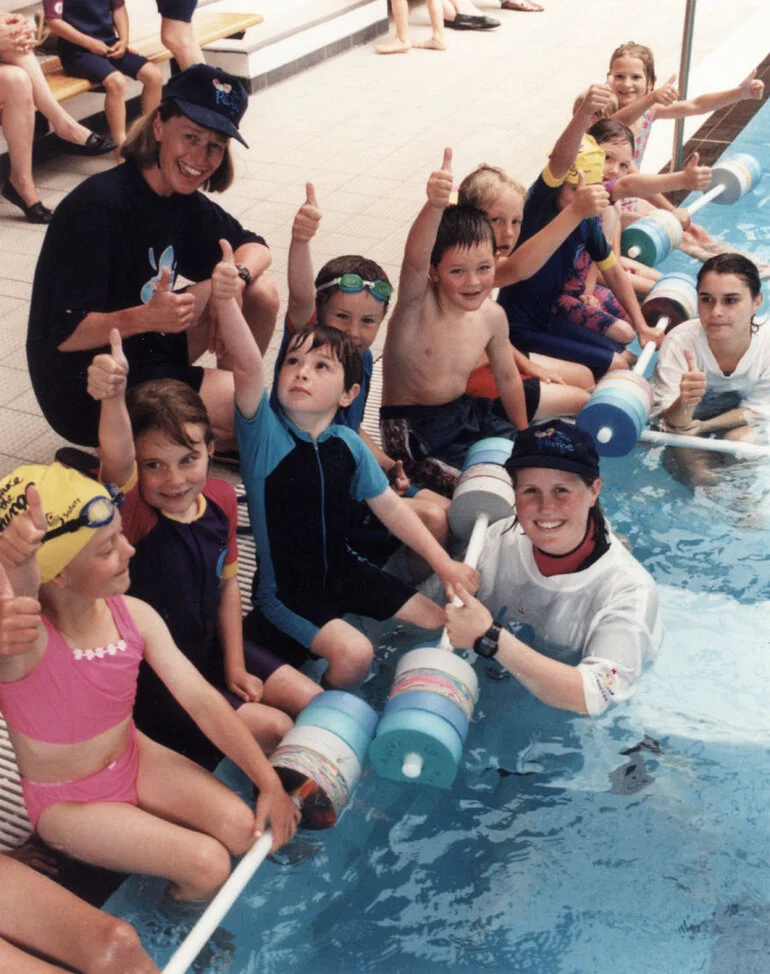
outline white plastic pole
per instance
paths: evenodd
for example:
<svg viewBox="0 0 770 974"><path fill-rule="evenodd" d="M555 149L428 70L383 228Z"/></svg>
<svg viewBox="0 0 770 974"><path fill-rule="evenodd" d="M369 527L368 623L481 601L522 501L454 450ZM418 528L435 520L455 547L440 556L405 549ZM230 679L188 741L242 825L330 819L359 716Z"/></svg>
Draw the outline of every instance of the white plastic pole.
<svg viewBox="0 0 770 974"><path fill-rule="evenodd" d="M640 356L634 366L632 371L636 374L643 376L644 372L652 357L657 347L655 341L649 341L644 347Z"/></svg>
<svg viewBox="0 0 770 974"><path fill-rule="evenodd" d="M635 259L642 253L642 249L639 245L635 245L630 247L626 255L629 259Z"/></svg>
<svg viewBox="0 0 770 974"><path fill-rule="evenodd" d="M272 848L273 840L272 832L268 829L244 856L170 960L163 970L163 974L184 974L198 955Z"/></svg>
<svg viewBox="0 0 770 974"><path fill-rule="evenodd" d="M720 195L726 189L725 184L720 183L706 192L697 200L684 209L692 216L703 207Z"/></svg>
<svg viewBox="0 0 770 974"><path fill-rule="evenodd" d="M464 563L476 569L483 549L487 528L489 524L489 515L483 511L477 515L465 554ZM438 647L452 652L453 648L450 642L446 627L442 631ZM452 605L462 605L461 600L455 595Z"/></svg>
<svg viewBox="0 0 770 974"><path fill-rule="evenodd" d="M757 457L770 458L770 446L738 441L722 439L708 439L700 437L653 430L645 430L641 433L640 440L658 445L690 448L722 453L738 457Z"/></svg>

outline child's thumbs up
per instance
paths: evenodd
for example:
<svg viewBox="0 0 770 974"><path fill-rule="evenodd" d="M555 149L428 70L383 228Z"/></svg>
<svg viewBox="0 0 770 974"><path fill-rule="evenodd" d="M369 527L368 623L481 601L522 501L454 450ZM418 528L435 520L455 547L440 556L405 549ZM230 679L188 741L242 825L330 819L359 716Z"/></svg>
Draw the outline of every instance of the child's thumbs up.
<svg viewBox="0 0 770 974"><path fill-rule="evenodd" d="M223 262L231 264L235 264L234 253L231 245L229 241L223 238L219 242L221 249Z"/></svg>
<svg viewBox="0 0 770 974"><path fill-rule="evenodd" d="M452 149L448 147L444 149L441 168L433 172L429 179L427 187L427 195L429 204L438 209L444 209L449 203L452 191Z"/></svg>
<svg viewBox="0 0 770 974"><path fill-rule="evenodd" d="M309 182L306 185L306 198L296 214L292 228L292 238L295 242L304 244L309 242L316 234L322 215L318 206L318 202L313 184Z"/></svg>
<svg viewBox="0 0 770 974"><path fill-rule="evenodd" d="M313 207L318 208L318 203L313 183L308 182L306 185L306 202Z"/></svg>
<svg viewBox="0 0 770 974"><path fill-rule="evenodd" d="M128 372L128 363L123 349L121 336L118 328L111 329L110 338L111 355L117 365L126 373Z"/></svg>

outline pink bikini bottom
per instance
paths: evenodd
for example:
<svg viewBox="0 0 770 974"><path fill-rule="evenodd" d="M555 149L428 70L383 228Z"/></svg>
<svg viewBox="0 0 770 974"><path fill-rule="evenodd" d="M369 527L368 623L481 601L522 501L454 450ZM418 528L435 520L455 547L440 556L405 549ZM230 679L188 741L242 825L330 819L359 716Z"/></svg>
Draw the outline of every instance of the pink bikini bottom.
<svg viewBox="0 0 770 974"><path fill-rule="evenodd" d="M129 727L129 740L127 746L118 758L102 770L84 778L68 782L54 783L35 782L21 777L22 789L31 825L35 828L42 812L50 807L63 802L95 803L100 802L138 804L136 785L138 770L138 752L135 726L132 721Z"/></svg>

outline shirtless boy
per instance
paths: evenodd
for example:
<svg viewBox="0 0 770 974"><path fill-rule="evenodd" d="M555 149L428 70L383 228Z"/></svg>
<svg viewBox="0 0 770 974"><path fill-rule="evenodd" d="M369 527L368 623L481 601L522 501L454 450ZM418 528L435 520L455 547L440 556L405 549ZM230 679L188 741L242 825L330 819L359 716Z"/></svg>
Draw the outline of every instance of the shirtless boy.
<svg viewBox="0 0 770 974"><path fill-rule="evenodd" d="M389 456L403 461L406 474L414 482L450 496L469 446L486 436L514 437L517 429L524 429L537 403L528 409L522 382L510 352L507 322L501 308L488 300L495 281L495 234L486 217L473 207L448 207L452 186L451 149L445 149L441 168L429 176L426 201L408 235L400 278L399 297L388 328L383 361L383 405L381 409L381 429L384 449ZM483 352L487 354L508 421L493 412L491 400L471 398L465 391L469 375Z"/></svg>

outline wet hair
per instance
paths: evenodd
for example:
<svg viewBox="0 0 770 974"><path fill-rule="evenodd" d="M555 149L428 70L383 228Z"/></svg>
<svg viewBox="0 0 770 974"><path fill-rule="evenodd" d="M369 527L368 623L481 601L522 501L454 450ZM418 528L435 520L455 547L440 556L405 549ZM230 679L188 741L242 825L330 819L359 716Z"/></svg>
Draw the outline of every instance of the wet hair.
<svg viewBox="0 0 770 974"><path fill-rule="evenodd" d="M610 117L618 111L619 107L616 96L612 94L605 108L600 112L595 112L593 116L598 119ZM574 101L572 107L572 114L574 115L582 104L588 92L587 88L577 96Z"/></svg>
<svg viewBox="0 0 770 974"><path fill-rule="evenodd" d="M343 365L344 383L344 391L349 391L353 385L362 383L363 367L361 354L347 335L337 328L320 324L298 331L286 345L276 364L276 372L280 372L288 354L303 346L308 339L312 340L310 351L328 346L334 356Z"/></svg>
<svg viewBox="0 0 770 974"><path fill-rule="evenodd" d="M484 212L491 206L504 190L513 191L525 201L527 197L527 191L525 187L501 168L482 163L472 172L465 177L459 186L458 195L458 204L462 206L472 206Z"/></svg>
<svg viewBox="0 0 770 974"><path fill-rule="evenodd" d="M754 299L761 293L761 282L757 266L750 259L739 253L722 253L712 257L703 263L697 276L697 285L699 289L706 274L712 272L719 274L733 274L741 278L747 286Z"/></svg>
<svg viewBox="0 0 770 974"><path fill-rule="evenodd" d="M642 63L647 79L649 87L654 87L656 78L653 53L649 47L635 42L626 42L614 50L610 58L609 71L612 72L612 65L618 58L625 57L629 57L639 59Z"/></svg>
<svg viewBox="0 0 770 974"><path fill-rule="evenodd" d="M381 280L390 283L388 276L382 267L373 260L357 255L345 255L331 259L321 268L316 277L314 284L316 289L329 282L347 273L359 274L364 280L373 281ZM316 315L320 322L323 307L328 303L333 293L339 292L339 287L332 287L316 292ZM384 316L388 309L389 301L381 302L375 299L382 307Z"/></svg>
<svg viewBox="0 0 770 974"><path fill-rule="evenodd" d="M755 300L761 293L761 282L758 269L752 260L739 253L724 253L715 255L703 263L697 276L697 287L699 291L705 275L711 272L722 275L732 274L738 277L745 283ZM760 327L751 316L751 333L756 333Z"/></svg>
<svg viewBox="0 0 770 974"><path fill-rule="evenodd" d="M124 159L134 161L140 169L148 169L159 162L159 144L153 131L153 126L156 115L163 123L174 117L186 117L174 100L165 100L153 111L141 116L131 125L120 151ZM219 166L201 188L209 192L223 192L232 184L234 177L234 167L230 147L228 140Z"/></svg>
<svg viewBox="0 0 770 974"><path fill-rule="evenodd" d="M492 225L484 213L478 207L457 205L447 207L444 211L437 231L435 243L430 256L431 266L438 266L445 252L454 247L465 249L489 242L493 255L496 247L494 232Z"/></svg>
<svg viewBox="0 0 770 974"><path fill-rule="evenodd" d="M632 130L625 124L618 120L610 118L602 118L589 128L588 132L600 146L606 143L628 143L633 153L635 146L635 139Z"/></svg>
<svg viewBox="0 0 770 974"><path fill-rule="evenodd" d="M203 430L203 442L207 446L214 441L214 434L205 405L201 397L192 387L181 381L173 379L154 379L128 389L127 406L135 440L146 432L157 431L166 435L174 442L189 449L194 449L196 445L190 438L186 430L187 424L201 426Z"/></svg>

